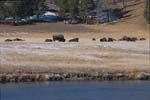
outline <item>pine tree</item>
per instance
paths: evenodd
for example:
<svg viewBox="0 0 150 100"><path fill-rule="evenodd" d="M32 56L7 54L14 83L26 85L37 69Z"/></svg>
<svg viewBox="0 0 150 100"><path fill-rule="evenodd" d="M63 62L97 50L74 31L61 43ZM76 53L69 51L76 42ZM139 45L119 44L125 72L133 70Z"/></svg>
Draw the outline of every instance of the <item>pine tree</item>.
<svg viewBox="0 0 150 100"><path fill-rule="evenodd" d="M95 8L95 4L93 0L80 0L79 3L79 13L80 17L84 23L85 22L87 21L87 17L89 16L90 12L92 12Z"/></svg>
<svg viewBox="0 0 150 100"><path fill-rule="evenodd" d="M146 0L146 4L145 11L144 15L146 20L149 25L150 23L150 0Z"/></svg>
<svg viewBox="0 0 150 100"><path fill-rule="evenodd" d="M61 0L55 0L57 1L56 3L60 8L60 12L59 14L63 17L69 16L72 20L77 20L79 19L83 21L81 22L86 22L87 18L87 17L91 11L95 8L95 5L94 0L63 0L59 1Z"/></svg>
<svg viewBox="0 0 150 100"><path fill-rule="evenodd" d="M78 1L80 0L68 0L69 12L69 16L70 14L71 19L76 19L78 15L78 10L79 12L78 7Z"/></svg>
<svg viewBox="0 0 150 100"><path fill-rule="evenodd" d="M72 1L70 0L55 0L55 4L60 8L59 13L59 14L62 18L66 18L69 12L69 1Z"/></svg>
<svg viewBox="0 0 150 100"><path fill-rule="evenodd" d="M3 19L6 15L4 4L4 1L0 1L0 19Z"/></svg>
<svg viewBox="0 0 150 100"><path fill-rule="evenodd" d="M9 17L13 17L14 19L19 18L23 18L31 16L35 14L38 14L36 15L43 13L44 9L44 7L45 3L44 5L45 0L12 0L14 1L10 0L2 0L4 1L0 1L0 10L1 16Z"/></svg>

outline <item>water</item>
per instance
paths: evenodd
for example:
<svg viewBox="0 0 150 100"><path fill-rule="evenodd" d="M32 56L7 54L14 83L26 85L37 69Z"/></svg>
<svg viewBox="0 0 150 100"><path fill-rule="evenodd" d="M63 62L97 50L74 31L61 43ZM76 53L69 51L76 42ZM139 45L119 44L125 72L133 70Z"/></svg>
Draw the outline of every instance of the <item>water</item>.
<svg viewBox="0 0 150 100"><path fill-rule="evenodd" d="M1 84L1 98L0 100L150 100L150 81L128 81L124 82L57 82L37 83L28 83L10 84Z"/></svg>

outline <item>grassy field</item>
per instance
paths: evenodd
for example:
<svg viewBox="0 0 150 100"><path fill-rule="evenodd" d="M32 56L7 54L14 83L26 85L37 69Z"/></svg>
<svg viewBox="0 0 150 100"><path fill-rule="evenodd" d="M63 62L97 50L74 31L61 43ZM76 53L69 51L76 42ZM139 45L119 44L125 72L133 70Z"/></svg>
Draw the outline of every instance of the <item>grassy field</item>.
<svg viewBox="0 0 150 100"><path fill-rule="evenodd" d="M55 23L38 23L34 25L20 26L0 25L0 48L1 52L0 57L0 66L1 72L11 72L20 71L28 72L32 71L45 72L50 71L65 72L63 71L72 72L76 71L81 72L106 71L150 71L150 65L149 58L150 60L149 52L150 54L149 47L149 31L146 25L143 17L144 3L143 3L127 7L126 10L132 10L127 14L131 14L131 16L127 18L122 19L118 22L114 23L95 25L85 25L81 24L75 25L66 25L61 22ZM52 38L53 34L63 34L67 40L76 37L80 38L80 43L68 43L70 42L61 43L57 42L53 43L45 43L44 40L48 38ZM122 38L120 37L127 36L141 38L146 38L146 41L129 42L115 41L116 42L103 43L99 41L100 38L105 37L111 37L117 39ZM20 42L4 42L4 40L10 38L8 39L21 38L26 41ZM98 41L92 41L92 38L96 38Z"/></svg>

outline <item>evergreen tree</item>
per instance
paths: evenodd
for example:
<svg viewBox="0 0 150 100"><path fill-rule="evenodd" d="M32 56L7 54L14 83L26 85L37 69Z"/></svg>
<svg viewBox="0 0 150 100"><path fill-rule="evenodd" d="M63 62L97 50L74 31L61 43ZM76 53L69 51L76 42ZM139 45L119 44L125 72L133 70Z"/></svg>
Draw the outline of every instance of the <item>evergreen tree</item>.
<svg viewBox="0 0 150 100"><path fill-rule="evenodd" d="M93 0L80 0L79 3L79 13L80 17L84 23L85 22L87 21L87 17L89 16L90 12L92 12L95 8L95 4Z"/></svg>
<svg viewBox="0 0 150 100"><path fill-rule="evenodd" d="M12 0L14 1L10 0L2 0L4 1L0 1L0 14L1 12L0 16L11 17L15 18L13 19L19 18L23 18L31 16L35 14L38 15L42 13L43 13L45 5L45 3L44 5L45 0Z"/></svg>
<svg viewBox="0 0 150 100"><path fill-rule="evenodd" d="M31 5L31 9L33 9L33 14L37 15L38 16L44 13L45 9L47 8L45 2L47 1L45 0L34 0L32 1L33 5L32 7Z"/></svg>
<svg viewBox="0 0 150 100"><path fill-rule="evenodd" d="M66 18L69 12L69 1L72 1L70 0L55 0L55 4L60 8L59 13L59 14L62 18Z"/></svg>
<svg viewBox="0 0 150 100"><path fill-rule="evenodd" d="M144 15L146 20L149 25L150 23L150 0L146 0L146 4L145 11Z"/></svg>
<svg viewBox="0 0 150 100"><path fill-rule="evenodd" d="M0 19L3 19L4 18L6 14L4 5L4 1L0 1Z"/></svg>
<svg viewBox="0 0 150 100"><path fill-rule="evenodd" d="M86 22L87 18L87 17L92 10L94 10L95 6L94 0L63 0L59 1L61 0L55 0L57 1L56 3L60 8L60 14L59 12L60 16L66 17L64 16L70 16L71 19L76 19L74 20L80 19L84 22Z"/></svg>
<svg viewBox="0 0 150 100"><path fill-rule="evenodd" d="M76 19L79 14L77 13L79 13L78 10L79 12L78 5L78 0L68 0L68 5L69 3L68 7L69 5L69 14L71 18L72 19Z"/></svg>

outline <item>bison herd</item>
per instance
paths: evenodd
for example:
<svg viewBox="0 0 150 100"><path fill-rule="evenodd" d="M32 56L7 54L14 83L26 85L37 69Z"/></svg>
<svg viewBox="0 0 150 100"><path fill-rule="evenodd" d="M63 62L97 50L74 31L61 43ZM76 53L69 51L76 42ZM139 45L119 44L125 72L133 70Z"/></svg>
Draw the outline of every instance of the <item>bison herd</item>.
<svg viewBox="0 0 150 100"><path fill-rule="evenodd" d="M117 40L112 38L101 38L100 41L103 42L107 42L120 41L124 41L131 42L135 42L139 40L142 41L147 39L143 38L139 38L139 39L135 37L129 37L125 36Z"/></svg>
<svg viewBox="0 0 150 100"><path fill-rule="evenodd" d="M147 39L143 38L139 38L139 39L136 37L131 37L123 36L123 37L117 40L109 37L107 38L105 37L100 39L100 42L108 42L119 41L123 41L134 42L139 40L142 41ZM65 42L66 40L64 37L64 35L53 35L53 39L46 39L45 42L53 42L54 41ZM79 42L79 38L74 38L69 40L67 41L69 42ZM96 41L96 38L92 38L92 41Z"/></svg>
<svg viewBox="0 0 150 100"><path fill-rule="evenodd" d="M25 40L18 38L14 38L16 39L6 39L5 42L9 42L16 41L25 41Z"/></svg>
<svg viewBox="0 0 150 100"><path fill-rule="evenodd" d="M53 39L46 39L45 42L52 42L55 41L53 42L57 41L62 42L66 42L66 40L64 36L65 35L53 35L53 38L52 36ZM79 38L72 38L74 39L70 39L69 42L79 42Z"/></svg>
<svg viewBox="0 0 150 100"><path fill-rule="evenodd" d="M147 39L143 38L139 38L139 39L137 37L133 37L123 36L123 37L117 40L113 38L108 37L108 38L105 37L100 39L99 41L102 42L107 42L120 41L135 42L139 40L140 41L143 41ZM54 41L62 42L66 42L66 40L64 36L65 35L59 34L61 35L54 35L53 34L52 39L45 39L45 42L56 42ZM5 42L20 41L25 41L25 40L18 38L14 38L16 39L6 39ZM69 40L67 41L69 42L79 42L79 38L74 38ZM92 38L92 41L96 41L96 38Z"/></svg>

